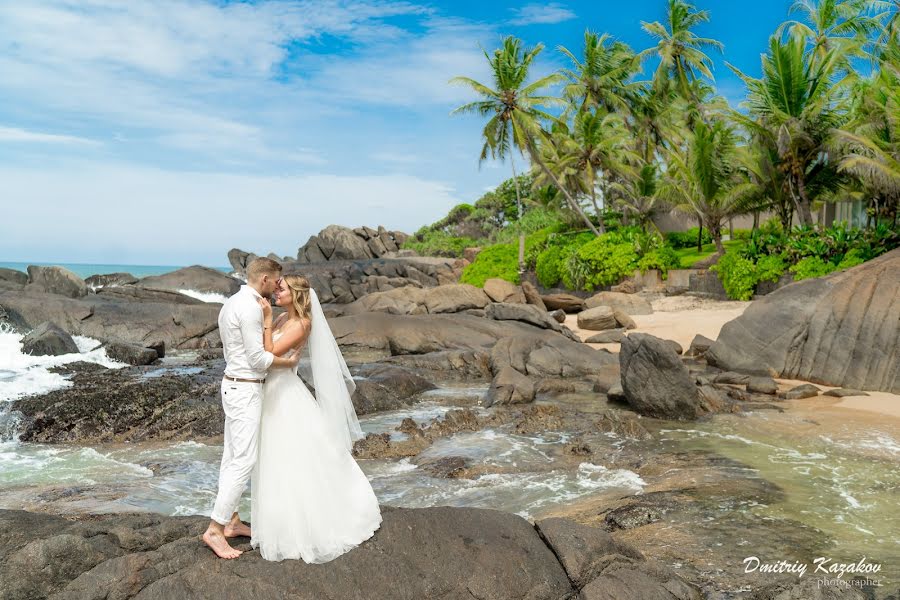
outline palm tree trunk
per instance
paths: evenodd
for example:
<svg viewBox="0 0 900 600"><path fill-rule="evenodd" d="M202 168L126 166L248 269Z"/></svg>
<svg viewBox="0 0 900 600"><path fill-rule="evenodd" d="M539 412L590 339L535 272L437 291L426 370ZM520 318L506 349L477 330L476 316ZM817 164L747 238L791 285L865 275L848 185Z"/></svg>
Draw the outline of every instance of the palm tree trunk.
<svg viewBox="0 0 900 600"><path fill-rule="evenodd" d="M717 254L721 256L725 251L722 241L721 224L720 222L709 222L707 227L715 244Z"/></svg>
<svg viewBox="0 0 900 600"><path fill-rule="evenodd" d="M702 243L703 223L702 218L698 217L698 228L697 249L698 253L702 253Z"/></svg>
<svg viewBox="0 0 900 600"><path fill-rule="evenodd" d="M797 196L795 197L795 201L802 225L808 226L812 226L812 217L810 203L806 193L805 185L802 176L796 177L797 185Z"/></svg>
<svg viewBox="0 0 900 600"><path fill-rule="evenodd" d="M517 224L520 227L518 249L518 270L521 275L525 270L525 261L524 257L525 247L525 239L524 232L521 231L521 221L523 213L519 184L514 163L514 157L512 153L510 153L510 160L513 176L514 185L516 193L518 219Z"/></svg>
<svg viewBox="0 0 900 600"><path fill-rule="evenodd" d="M593 224L569 192L559 181L555 174L550 170L544 161L540 158L539 153L536 148L529 147L528 150L530 156L538 165L541 169L550 179L557 188L564 196L569 204L570 208L578 214L593 233L598 236L601 234Z"/></svg>

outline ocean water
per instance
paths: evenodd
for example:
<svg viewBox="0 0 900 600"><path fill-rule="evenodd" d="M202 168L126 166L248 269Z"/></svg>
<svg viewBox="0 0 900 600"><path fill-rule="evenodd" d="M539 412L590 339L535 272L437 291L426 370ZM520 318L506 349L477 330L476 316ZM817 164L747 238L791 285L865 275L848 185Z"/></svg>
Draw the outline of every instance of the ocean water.
<svg viewBox="0 0 900 600"><path fill-rule="evenodd" d="M70 263L22 262L0 262L0 268L7 268L27 272L27 266L31 265L42 266L61 266L71 271L83 279L92 275L122 272L129 273L138 278L168 273L184 267L185 265L178 266L172 265L133 265ZM226 273L232 272L231 267L214 266L214 268Z"/></svg>

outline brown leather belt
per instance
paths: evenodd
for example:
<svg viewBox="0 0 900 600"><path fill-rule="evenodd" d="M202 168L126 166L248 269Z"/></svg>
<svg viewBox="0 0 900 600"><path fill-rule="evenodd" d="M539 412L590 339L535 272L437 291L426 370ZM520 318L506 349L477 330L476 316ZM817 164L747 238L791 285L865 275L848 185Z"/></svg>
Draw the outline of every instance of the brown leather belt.
<svg viewBox="0 0 900 600"><path fill-rule="evenodd" d="M237 378L225 375L224 374L224 379L236 382L258 383L260 384L265 383L266 379L251 379Z"/></svg>

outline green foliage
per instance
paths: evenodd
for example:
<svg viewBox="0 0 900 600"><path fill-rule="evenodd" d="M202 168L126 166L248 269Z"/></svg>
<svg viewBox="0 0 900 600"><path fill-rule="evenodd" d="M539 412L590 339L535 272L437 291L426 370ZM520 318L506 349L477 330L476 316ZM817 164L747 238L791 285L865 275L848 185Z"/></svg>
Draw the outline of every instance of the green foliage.
<svg viewBox="0 0 900 600"><path fill-rule="evenodd" d="M445 232L432 230L423 232L420 237L412 236L402 243L402 248L414 250L424 256L461 257L465 248L479 245L479 241L469 237L458 237Z"/></svg>
<svg viewBox="0 0 900 600"><path fill-rule="evenodd" d="M737 252L726 252L711 269L717 272L719 278L722 283L728 297L734 300L751 300L757 281L757 271L754 263Z"/></svg>
<svg viewBox="0 0 900 600"><path fill-rule="evenodd" d="M465 267L460 278L460 282L482 287L487 279L494 278L500 278L518 284L519 280L518 269L518 251L516 246L512 244L497 244L483 249L476 257L475 261Z"/></svg>
<svg viewBox="0 0 900 600"><path fill-rule="evenodd" d="M837 266L837 270L842 270L856 266L863 263L867 260L864 253L861 249L850 249Z"/></svg>
<svg viewBox="0 0 900 600"><path fill-rule="evenodd" d="M564 279L570 287L582 288L592 292L596 287L615 284L631 274L637 267L639 256L635 249L634 244L626 240L620 235L616 233L609 233L597 237L577 250L572 256L567 263L569 274Z"/></svg>
<svg viewBox="0 0 900 600"><path fill-rule="evenodd" d="M783 259L780 255L768 255L759 258L755 266L756 272L756 278L757 282L766 281L777 282L786 270L787 267Z"/></svg>
<svg viewBox="0 0 900 600"><path fill-rule="evenodd" d="M667 243L675 249L684 248L696 247L699 231L699 227L694 227L682 232L673 231L665 234L665 239ZM704 228L701 238L703 245L711 243L712 239L710 232Z"/></svg>
<svg viewBox="0 0 900 600"><path fill-rule="evenodd" d="M663 245L659 247L649 251L642 256L637 263L637 267L643 274L648 270L655 269L660 271L663 279L667 278L668 269L676 269L680 267L680 258L673 248L667 245Z"/></svg>
<svg viewBox="0 0 900 600"><path fill-rule="evenodd" d="M546 288L552 288L558 284L562 276L564 264L564 247L554 246L544 250L537 256L535 268L536 275L540 284Z"/></svg>
<svg viewBox="0 0 900 600"><path fill-rule="evenodd" d="M837 267L832 263L828 262L817 256L810 256L802 259L794 265L790 267L790 271L794 274L794 280L797 281L810 278L821 277L834 271Z"/></svg>

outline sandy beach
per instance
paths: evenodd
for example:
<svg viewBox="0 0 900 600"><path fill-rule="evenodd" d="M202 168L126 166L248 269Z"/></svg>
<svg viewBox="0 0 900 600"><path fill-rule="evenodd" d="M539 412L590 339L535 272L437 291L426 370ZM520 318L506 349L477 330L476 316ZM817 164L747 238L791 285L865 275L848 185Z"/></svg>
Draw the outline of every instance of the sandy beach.
<svg viewBox="0 0 900 600"><path fill-rule="evenodd" d="M676 341L686 350L695 335L700 334L715 340L724 324L740 316L751 302L724 301L688 296L673 296L659 298L651 302L654 314L631 316L638 327L630 332L647 333L662 338ZM837 421L848 416L856 420L865 420L871 415L876 415L900 422L900 395L877 391L868 391L866 396L852 396L837 398L821 395L816 398L786 402L789 407L803 411L824 409ZM580 329L577 324L577 315L571 314L566 317L565 324L583 340L597 332ZM796 380L777 379L780 389L787 389L808 382ZM621 346L615 343L588 344L596 348L604 348L616 354ZM815 384L824 392L836 387L819 384Z"/></svg>

